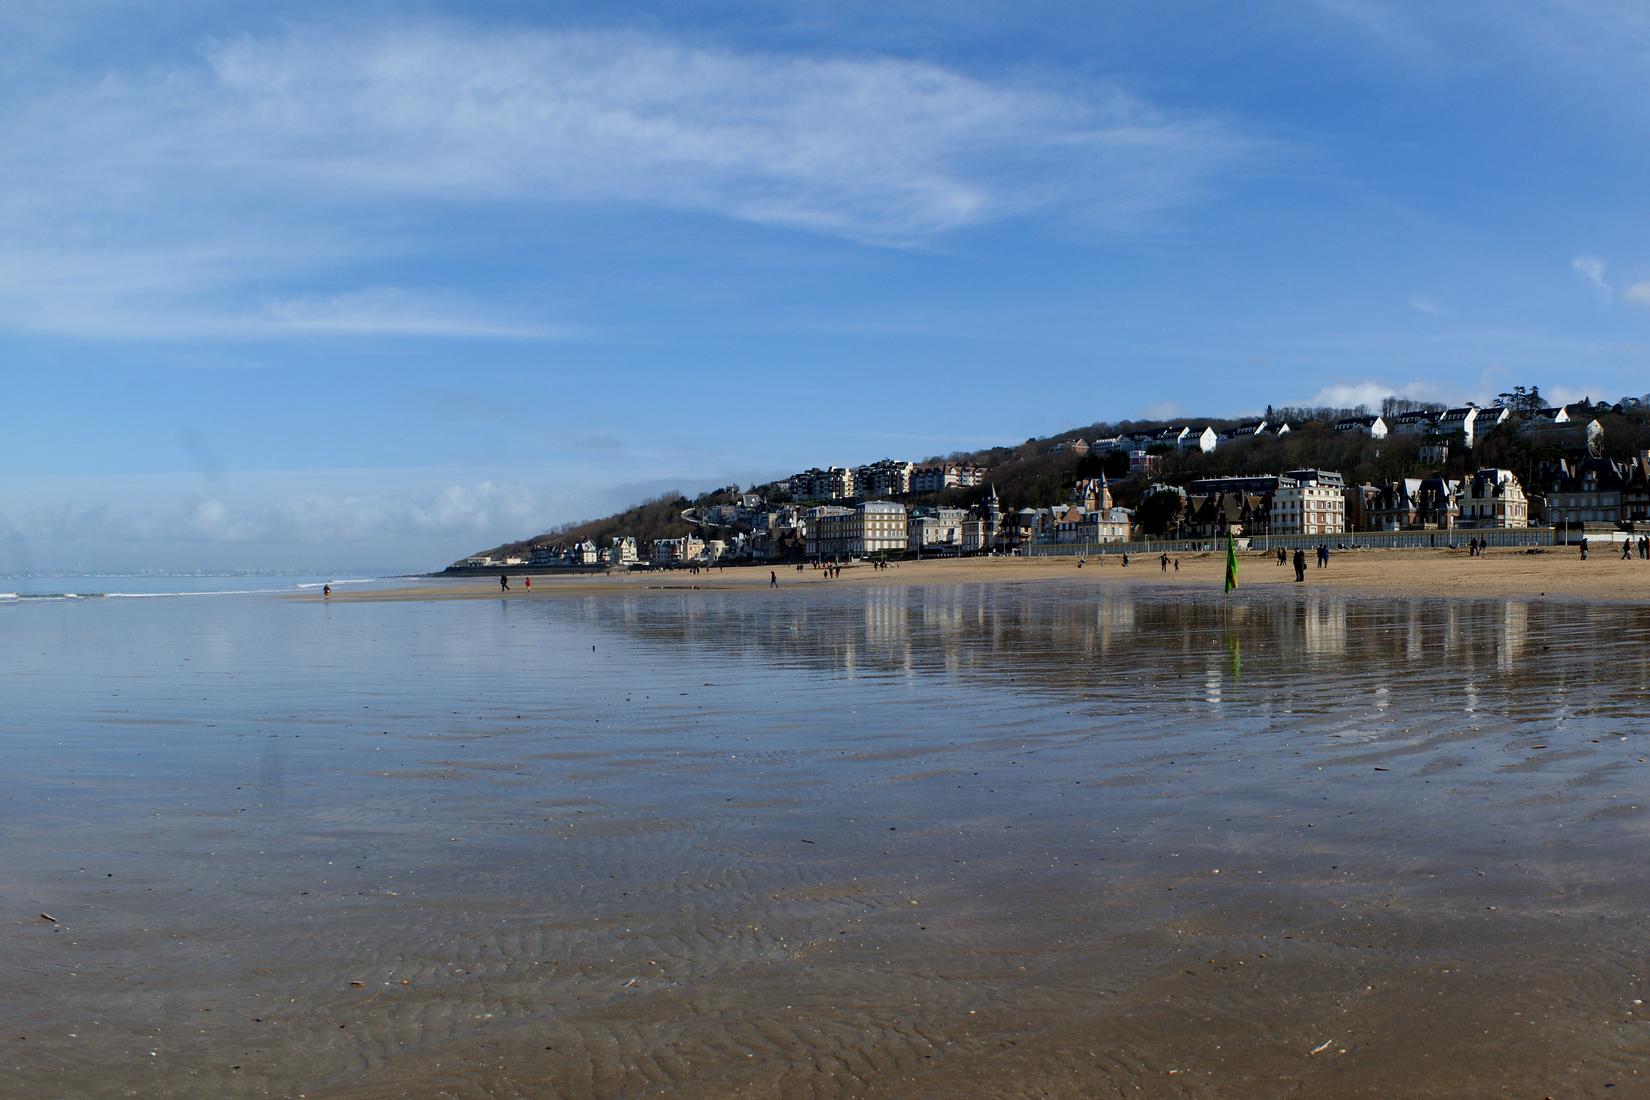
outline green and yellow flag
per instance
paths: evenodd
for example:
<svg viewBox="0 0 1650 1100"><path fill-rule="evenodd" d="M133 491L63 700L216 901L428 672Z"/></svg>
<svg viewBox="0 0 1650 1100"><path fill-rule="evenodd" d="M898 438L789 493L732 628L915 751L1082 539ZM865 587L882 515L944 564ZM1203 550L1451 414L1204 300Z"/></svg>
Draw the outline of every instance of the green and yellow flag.
<svg viewBox="0 0 1650 1100"><path fill-rule="evenodd" d="M1230 530L1228 530L1226 563L1224 591L1229 592L1238 587L1238 562L1235 550L1235 543Z"/></svg>

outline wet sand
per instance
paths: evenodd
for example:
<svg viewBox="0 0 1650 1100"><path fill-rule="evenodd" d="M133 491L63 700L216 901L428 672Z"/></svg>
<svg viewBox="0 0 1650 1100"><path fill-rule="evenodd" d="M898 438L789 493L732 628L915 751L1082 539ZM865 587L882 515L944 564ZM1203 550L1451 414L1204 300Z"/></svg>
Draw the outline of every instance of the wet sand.
<svg viewBox="0 0 1650 1100"><path fill-rule="evenodd" d="M1310 567L1305 586L1349 593L1401 597L1475 597L1578 598L1624 602L1650 602L1650 561L1619 560L1619 547L1599 546L1584 563L1574 548L1554 547L1532 554L1520 549L1491 549L1484 558L1473 558L1464 550L1373 550L1333 552L1328 568ZM1156 557L1133 558L1127 568L1114 556L1088 559L1080 570L1073 558L967 558L906 562L882 571L863 564L847 567L839 578L829 579L819 570L776 569L781 589L816 586L914 585L1046 581L1179 589L1220 589L1224 580L1225 553L1176 554L1181 568L1164 571ZM684 571L565 576L530 574L512 575L512 591L501 592L496 577L433 579L367 591L335 591L334 601L370 601L560 597L666 591L769 591L769 567L739 566L692 575ZM1292 569L1261 553L1240 554L1240 592L1275 593L1279 586L1297 587ZM523 576L534 579L531 591L522 587Z"/></svg>
<svg viewBox="0 0 1650 1100"><path fill-rule="evenodd" d="M653 592L582 599L388 602L332 607L274 598L215 605L129 601L34 617L0 638L9 691L0 722L9 757L0 821L8 933L0 942L0 1095L357 1097L1572 1096L1644 1094L1650 754L1642 694L1650 663L1650 611L1564 600L1392 600L1289 587L1247 603L1094 584L1087 576L1034 585L841 584L773 593Z"/></svg>

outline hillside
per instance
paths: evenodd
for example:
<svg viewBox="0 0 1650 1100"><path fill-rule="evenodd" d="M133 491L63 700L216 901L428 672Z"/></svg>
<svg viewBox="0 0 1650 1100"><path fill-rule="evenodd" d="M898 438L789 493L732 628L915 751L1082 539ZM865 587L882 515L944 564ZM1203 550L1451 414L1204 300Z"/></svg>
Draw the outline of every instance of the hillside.
<svg viewBox="0 0 1650 1100"><path fill-rule="evenodd" d="M1212 426L1218 433L1247 422L1247 417L1178 417L1173 420L1097 422L1015 445L929 456L918 465L953 462L986 466L1005 509L1045 506L1064 500L1071 485L1079 479L1104 476L1113 481L1118 503L1132 506L1151 481L1180 484L1195 478L1265 474L1303 468L1336 469L1351 483L1381 483L1424 473L1463 478L1482 465L1509 468L1528 486L1543 462L1561 456L1561 450L1506 429L1490 432L1471 452L1456 445L1444 467L1421 467L1419 437L1395 437L1380 441L1332 429L1343 417L1372 414L1368 408L1267 408L1268 421L1292 425L1289 434L1222 443L1212 453L1163 451L1154 475L1130 478L1127 455L1056 452L1057 445L1071 440L1145 434L1172 425ZM589 538L601 545L612 536L632 535L641 543L684 535L693 529L681 516L684 509L735 502L740 487L727 486L693 496L670 492L610 516L570 524L485 551L489 555L526 554L536 545L566 545ZM1584 401L1569 406L1574 414L1597 419L1604 428L1603 454L1624 459L1650 447L1650 404L1630 398L1619 404ZM907 504L972 505L989 491L983 487L907 496ZM1527 414L1543 405L1539 387L1519 387L1494 399ZM1390 397L1378 412L1388 417L1412 410L1439 412L1444 407ZM776 504L790 501L785 489L772 484L750 488Z"/></svg>

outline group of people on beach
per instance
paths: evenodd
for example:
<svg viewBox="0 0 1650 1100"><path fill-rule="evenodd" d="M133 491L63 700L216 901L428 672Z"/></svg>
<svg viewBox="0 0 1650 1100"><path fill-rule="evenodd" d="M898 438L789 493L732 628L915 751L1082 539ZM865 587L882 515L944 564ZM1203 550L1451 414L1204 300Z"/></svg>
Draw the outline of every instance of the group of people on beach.
<svg viewBox="0 0 1650 1100"><path fill-rule="evenodd" d="M1276 562L1279 567L1292 563L1296 574L1296 582L1303 582L1307 569L1307 560L1303 549L1297 548L1292 557L1284 547L1278 547L1275 552ZM1330 546L1326 543L1321 543L1315 549L1316 564L1318 568L1327 568L1330 560Z"/></svg>

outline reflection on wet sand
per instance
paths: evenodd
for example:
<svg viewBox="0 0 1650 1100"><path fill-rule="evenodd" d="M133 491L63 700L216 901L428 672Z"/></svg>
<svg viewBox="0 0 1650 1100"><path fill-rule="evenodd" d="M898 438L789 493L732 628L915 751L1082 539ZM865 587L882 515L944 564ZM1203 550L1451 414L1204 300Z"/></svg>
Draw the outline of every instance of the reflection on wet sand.
<svg viewBox="0 0 1650 1100"><path fill-rule="evenodd" d="M1 823L20 928L0 949L0 1016L16 1035L0 1078L4 1093L622 1096L1558 1095L1640 1087L1649 747L1641 743L1650 611L1549 601L1399 601L1308 592L1261 600L1136 595L1101 587L978 585L809 590L766 601L710 593L495 604L276 605L234 637L193 646L179 622L128 618L109 627L116 698L67 705L53 644L0 647L21 674L9 718L17 775ZM30 921L38 897L60 922Z"/></svg>

